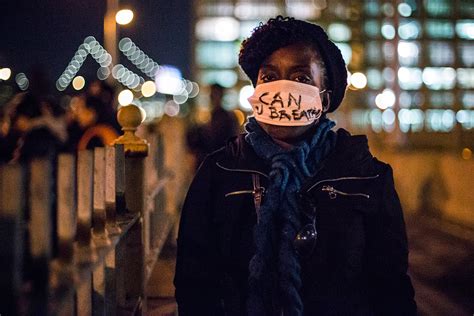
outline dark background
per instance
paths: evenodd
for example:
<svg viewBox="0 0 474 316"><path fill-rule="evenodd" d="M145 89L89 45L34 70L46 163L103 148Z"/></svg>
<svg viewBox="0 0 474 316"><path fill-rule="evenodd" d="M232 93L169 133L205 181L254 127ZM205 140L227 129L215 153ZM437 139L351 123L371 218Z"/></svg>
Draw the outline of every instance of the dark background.
<svg viewBox="0 0 474 316"><path fill-rule="evenodd" d="M23 71L27 76L34 69L41 68L47 75L53 85L67 66L77 49L86 37L92 35L103 44L103 18L106 11L106 0L65 0L61 1L45 0L20 0L14 1L0 0L0 68L12 68L12 76ZM117 25L119 32L118 39L126 36L131 38L143 51L160 64L168 64L176 66L182 71L184 76L190 78L191 46L191 30L192 2L185 0L144 0L126 1L119 1L119 8L131 8L134 12L134 19L129 25L123 26ZM90 80L94 78L99 65L89 56L78 73ZM120 60L132 71L139 72L134 66L125 62L126 58L122 56Z"/></svg>

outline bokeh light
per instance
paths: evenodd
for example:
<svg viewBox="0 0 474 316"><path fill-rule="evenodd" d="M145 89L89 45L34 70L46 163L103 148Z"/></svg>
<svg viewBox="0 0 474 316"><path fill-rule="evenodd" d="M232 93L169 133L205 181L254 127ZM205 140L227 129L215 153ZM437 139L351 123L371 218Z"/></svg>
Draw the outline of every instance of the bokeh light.
<svg viewBox="0 0 474 316"><path fill-rule="evenodd" d="M412 9L410 5L406 3L400 3L397 8L401 16L405 17L409 17L412 13L413 10Z"/></svg>
<svg viewBox="0 0 474 316"><path fill-rule="evenodd" d="M465 160L470 160L472 157L472 150L468 148L463 148L462 153L462 158Z"/></svg>
<svg viewBox="0 0 474 316"><path fill-rule="evenodd" d="M128 9L123 9L117 12L115 17L118 24L123 25L129 24L133 19L134 15L133 11Z"/></svg>
<svg viewBox="0 0 474 316"><path fill-rule="evenodd" d="M73 79L72 84L72 85L74 89L79 91L79 90L83 89L85 85L85 81L84 77L80 76L77 76Z"/></svg>
<svg viewBox="0 0 474 316"><path fill-rule="evenodd" d="M128 105L132 103L134 98L133 92L127 89L125 89L120 92L118 96L118 101L120 105L124 106Z"/></svg>
<svg viewBox="0 0 474 316"><path fill-rule="evenodd" d="M239 126L242 126L245 122L245 116L244 112L238 109L236 109L232 111L235 115L237 119Z"/></svg>
<svg viewBox="0 0 474 316"><path fill-rule="evenodd" d="M396 32L394 26L390 24L387 23L383 25L381 29L381 32L384 38L391 40L395 38Z"/></svg>
<svg viewBox="0 0 474 316"><path fill-rule="evenodd" d="M9 79L11 77L11 73L12 73L10 68L0 68L0 80L4 80L5 81Z"/></svg>
<svg viewBox="0 0 474 316"><path fill-rule="evenodd" d="M18 73L15 77L15 81L19 88L23 91L27 90L29 86L29 81L25 74L23 73Z"/></svg>
<svg viewBox="0 0 474 316"><path fill-rule="evenodd" d="M350 82L352 86L358 89L362 89L366 87L367 83L367 78L364 74L360 72L356 72L350 76Z"/></svg>
<svg viewBox="0 0 474 316"><path fill-rule="evenodd" d="M174 100L170 100L166 102L164 106L164 111L166 115L173 117L178 115L179 114L180 106L181 105L177 104Z"/></svg>
<svg viewBox="0 0 474 316"><path fill-rule="evenodd" d="M252 107L248 100L249 97L253 95L254 91L254 87L251 85L246 85L241 88L239 94L239 105L242 110L247 111L252 111Z"/></svg>
<svg viewBox="0 0 474 316"><path fill-rule="evenodd" d="M389 89L384 89L383 92L377 95L375 101L377 107L383 110L393 106L395 104L396 98L394 93L393 90Z"/></svg>
<svg viewBox="0 0 474 316"><path fill-rule="evenodd" d="M156 87L158 92L165 94L176 95L181 93L185 89L185 85L182 80L181 73L176 67L168 66L163 66L159 68L156 74L155 81Z"/></svg>
<svg viewBox="0 0 474 316"><path fill-rule="evenodd" d="M147 81L142 85L141 89L142 95L145 97L149 97L153 96L156 92L156 87L154 82L152 81Z"/></svg>

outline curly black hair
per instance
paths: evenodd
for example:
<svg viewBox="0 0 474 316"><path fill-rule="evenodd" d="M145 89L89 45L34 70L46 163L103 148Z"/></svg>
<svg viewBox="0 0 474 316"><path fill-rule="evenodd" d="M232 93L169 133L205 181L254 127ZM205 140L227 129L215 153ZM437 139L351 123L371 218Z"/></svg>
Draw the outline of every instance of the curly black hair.
<svg viewBox="0 0 474 316"><path fill-rule="evenodd" d="M323 61L325 71L324 76L326 88L331 91L330 96L330 102L328 112L332 112L341 104L347 85L347 69L341 53L337 46L330 40L325 32L320 26L290 17L277 16L268 20L265 24L261 23L258 27L254 29L251 36L243 41L239 55L239 63L241 67L255 86L257 81L259 69L264 60L275 51L281 48L294 44L300 43L309 45L314 48Z"/></svg>

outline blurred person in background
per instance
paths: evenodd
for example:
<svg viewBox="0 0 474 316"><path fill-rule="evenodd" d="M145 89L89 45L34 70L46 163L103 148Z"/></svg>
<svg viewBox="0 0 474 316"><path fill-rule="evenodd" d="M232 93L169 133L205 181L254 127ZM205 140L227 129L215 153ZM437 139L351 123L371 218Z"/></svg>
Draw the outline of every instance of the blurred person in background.
<svg viewBox="0 0 474 316"><path fill-rule="evenodd" d="M303 21L279 16L258 26L242 44L238 62L255 86L255 93L248 99L254 111L245 126L246 132L228 142L225 147L208 156L199 169L191 185L183 207L179 231L175 283L179 315L282 315L287 316L310 315L360 315L416 315L417 311L411 279L408 274L408 248L402 209L395 189L391 167L371 156L366 135L353 136L344 129L333 130L335 123L325 115L336 110L343 100L347 84L347 70L340 51L320 26Z"/></svg>
<svg viewBox="0 0 474 316"><path fill-rule="evenodd" d="M116 110L116 105L114 102L115 93L114 88L105 81L101 80L94 80L89 86L87 91L87 95L90 96L95 97L99 99L107 106L108 106L114 110Z"/></svg>
<svg viewBox="0 0 474 316"><path fill-rule="evenodd" d="M108 104L104 103L102 99L96 96L77 95L71 99L70 108L70 122L68 128L69 133L68 150L71 151L89 149L96 147L101 147L112 144L115 139L119 136L120 127L116 118L116 111Z"/></svg>
<svg viewBox="0 0 474 316"><path fill-rule="evenodd" d="M6 107L7 108L2 126L2 132L3 136L0 142L0 159L4 162L28 161L34 158L53 158L63 147L68 137L67 132L64 111L59 105L54 98L48 97L36 96L29 92L24 93L20 93L13 98Z"/></svg>
<svg viewBox="0 0 474 316"><path fill-rule="evenodd" d="M207 124L191 129L188 133L187 137L188 141L188 145L190 149L196 157L196 167L200 166L206 155L220 148L225 145L226 140L239 133L239 125L236 117L234 113L226 110L223 107L223 100L225 93L225 88L216 83L210 86L210 99L211 113L210 120Z"/></svg>

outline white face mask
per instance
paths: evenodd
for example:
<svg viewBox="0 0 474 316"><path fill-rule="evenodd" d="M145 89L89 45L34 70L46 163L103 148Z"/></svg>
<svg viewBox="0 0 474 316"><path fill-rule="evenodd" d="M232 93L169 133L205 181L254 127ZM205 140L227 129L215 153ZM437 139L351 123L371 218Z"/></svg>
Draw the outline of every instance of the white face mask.
<svg viewBox="0 0 474 316"><path fill-rule="evenodd" d="M321 92L318 87L289 80L279 80L257 85L253 95L248 100L252 106L254 118L258 121L272 125L287 126L303 126L308 125L318 120L322 114L322 103L320 95Z"/></svg>

